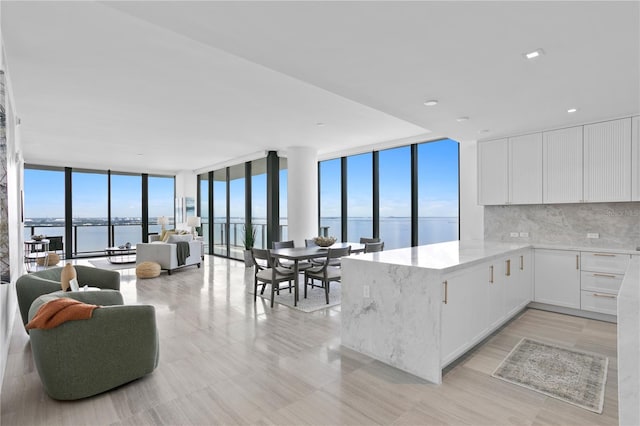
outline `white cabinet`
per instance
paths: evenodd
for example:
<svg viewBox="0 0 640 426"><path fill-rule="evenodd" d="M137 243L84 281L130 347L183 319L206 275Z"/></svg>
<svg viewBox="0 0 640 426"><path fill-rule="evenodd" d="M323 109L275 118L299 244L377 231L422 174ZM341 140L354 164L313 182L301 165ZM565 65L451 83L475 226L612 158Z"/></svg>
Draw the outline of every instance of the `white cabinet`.
<svg viewBox="0 0 640 426"><path fill-rule="evenodd" d="M632 201L640 201L640 116L632 118L632 190Z"/></svg>
<svg viewBox="0 0 640 426"><path fill-rule="evenodd" d="M507 204L508 200L508 139L497 140L484 142L478 144L478 201L480 205L500 205Z"/></svg>
<svg viewBox="0 0 640 426"><path fill-rule="evenodd" d="M484 338L523 308L531 301L532 287L532 249L518 251L508 256L481 263L481 264L443 275L443 301L441 315L441 362L443 367L448 364Z"/></svg>
<svg viewBox="0 0 640 426"><path fill-rule="evenodd" d="M543 134L543 203L574 203L583 202L583 126L545 132Z"/></svg>
<svg viewBox="0 0 640 426"><path fill-rule="evenodd" d="M467 350L471 340L474 336L483 332L486 325L486 314L481 313L486 310L482 307L486 298L486 290L483 280L485 266L481 265L444 275L443 288L443 303L441 313L441 359L444 366Z"/></svg>
<svg viewBox="0 0 640 426"><path fill-rule="evenodd" d="M501 260L497 260L489 265L488 299L488 323L490 328L495 328L500 325L507 311L505 285L505 279L503 266L504 262Z"/></svg>
<svg viewBox="0 0 640 426"><path fill-rule="evenodd" d="M510 204L541 204L543 199L542 194L542 174L543 168L542 157L543 153L542 146L542 132L533 134L509 138L508 146L509 156L509 198L508 200Z"/></svg>
<svg viewBox="0 0 640 426"><path fill-rule="evenodd" d="M536 249L534 266L535 288L534 300L537 302L572 308L579 309L581 305L580 270L580 252L574 251Z"/></svg>
<svg viewBox="0 0 640 426"><path fill-rule="evenodd" d="M525 252L521 252L509 257L505 263L505 297L507 309L507 315L511 316L520 310L532 300L533 278L533 268L531 250Z"/></svg>
<svg viewBox="0 0 640 426"><path fill-rule="evenodd" d="M600 202L631 201L631 118L626 119L603 122L584 126L584 141L583 146L584 158L584 202Z"/></svg>
<svg viewBox="0 0 640 426"><path fill-rule="evenodd" d="M627 268L631 259L630 255L614 253L588 252L581 252L581 310L597 312L612 315L617 315L617 296Z"/></svg>
<svg viewBox="0 0 640 426"><path fill-rule="evenodd" d="M542 204L542 133L521 136L478 143L478 200L481 205L531 204Z"/></svg>

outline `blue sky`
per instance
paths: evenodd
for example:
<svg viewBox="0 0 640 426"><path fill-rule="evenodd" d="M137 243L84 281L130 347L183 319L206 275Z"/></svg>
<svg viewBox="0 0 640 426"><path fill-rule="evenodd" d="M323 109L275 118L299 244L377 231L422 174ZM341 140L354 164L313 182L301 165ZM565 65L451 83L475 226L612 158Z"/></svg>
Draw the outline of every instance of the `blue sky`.
<svg viewBox="0 0 640 426"><path fill-rule="evenodd" d="M418 145L419 191L419 217L452 217L458 215L458 144L454 141L447 139ZM410 217L410 146L380 151L380 217ZM48 171L25 169L25 217L64 217L64 173L60 171ZM372 153L347 157L348 212L350 217L372 217ZM72 185L74 194L73 217L107 217L107 174L74 172ZM117 217L139 217L141 206L141 176L112 175L112 216ZM321 216L326 217L340 216L340 158L321 162ZM174 180L170 178L149 176L149 217L173 215L173 194ZM252 205L254 217L264 217L266 213L266 175L253 176L252 187ZM244 217L244 179L237 179L230 182L230 217ZM226 193L224 181L214 181L214 203L217 217L225 216ZM287 173L285 168L280 174L281 216L286 216L286 183Z"/></svg>
<svg viewBox="0 0 640 426"><path fill-rule="evenodd" d="M43 217L58 218L64 217L64 172L43 170L25 169L25 189L24 193L25 213L25 218ZM73 200L73 217L107 217L107 174L74 172L72 176ZM120 175L112 174L112 216L117 217L141 217L141 176ZM173 216L173 210L174 178L149 176L149 213L150 217L163 216Z"/></svg>

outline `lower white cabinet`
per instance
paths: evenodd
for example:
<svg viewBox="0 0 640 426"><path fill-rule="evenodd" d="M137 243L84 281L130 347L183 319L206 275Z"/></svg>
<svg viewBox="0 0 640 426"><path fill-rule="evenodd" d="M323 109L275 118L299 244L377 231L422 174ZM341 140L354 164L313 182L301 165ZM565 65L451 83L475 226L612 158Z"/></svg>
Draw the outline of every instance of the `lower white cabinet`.
<svg viewBox="0 0 640 426"><path fill-rule="evenodd" d="M528 251L510 256L504 264L505 270L505 298L507 311L507 315L512 315L523 308L532 300L533 278L533 270L532 255L530 249Z"/></svg>
<svg viewBox="0 0 640 426"><path fill-rule="evenodd" d="M461 270L443 276L443 302L441 314L441 358L442 366L447 365L480 341L510 318L531 301L532 288L531 249L516 252L510 256L489 261Z"/></svg>
<svg viewBox="0 0 640 426"><path fill-rule="evenodd" d="M456 358L466 350L474 334L481 333L486 325L486 310L479 306L477 296L486 291L482 276L487 275L483 273L485 267L482 265L458 271L446 275L442 284L444 295L441 316L441 358L443 362L447 363ZM485 300L486 296L479 300Z"/></svg>
<svg viewBox="0 0 640 426"><path fill-rule="evenodd" d="M575 251L535 249L535 270L534 274L535 280L535 289L534 300L537 302L572 308L580 309L581 305L580 270L580 252Z"/></svg>

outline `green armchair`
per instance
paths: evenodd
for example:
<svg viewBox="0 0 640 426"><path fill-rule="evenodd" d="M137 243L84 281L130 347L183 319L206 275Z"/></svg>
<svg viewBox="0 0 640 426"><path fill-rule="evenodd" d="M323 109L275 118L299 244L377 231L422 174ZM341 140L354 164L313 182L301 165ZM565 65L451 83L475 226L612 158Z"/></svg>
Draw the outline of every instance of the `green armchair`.
<svg viewBox="0 0 640 426"><path fill-rule="evenodd" d="M28 322L29 310L35 299L42 295L61 290L60 278L63 267L56 267L24 275L18 278L16 282L16 290L19 308L22 320L25 326ZM75 265L79 285L87 285L103 289L120 290L120 274L116 271L101 269L87 266Z"/></svg>
<svg viewBox="0 0 640 426"><path fill-rule="evenodd" d="M34 362L46 392L51 398L59 400L75 400L95 395L132 381L152 372L158 366L159 356L159 342L156 324L154 307L147 305L123 305L122 295L117 291L106 290L83 292L64 292L60 291L38 297L30 307L28 319L32 318L43 304L56 298L67 297L88 303L101 305L88 320L69 321L51 329L30 329L30 339Z"/></svg>

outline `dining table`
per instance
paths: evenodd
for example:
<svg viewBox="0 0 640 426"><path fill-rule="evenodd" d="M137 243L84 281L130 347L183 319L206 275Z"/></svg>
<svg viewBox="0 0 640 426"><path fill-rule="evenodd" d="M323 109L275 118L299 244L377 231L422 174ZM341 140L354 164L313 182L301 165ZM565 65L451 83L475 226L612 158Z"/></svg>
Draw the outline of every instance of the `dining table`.
<svg viewBox="0 0 640 426"><path fill-rule="evenodd" d="M294 306L296 306L299 299L298 283L299 281L299 262L302 261L326 257L329 248L345 248L349 246L351 247L351 254L363 253L365 249L365 244L350 242L338 242L328 247L313 246L311 247L303 247L283 248L270 250L271 255L275 258L280 259L285 259L293 261L293 268L295 285L294 288Z"/></svg>

